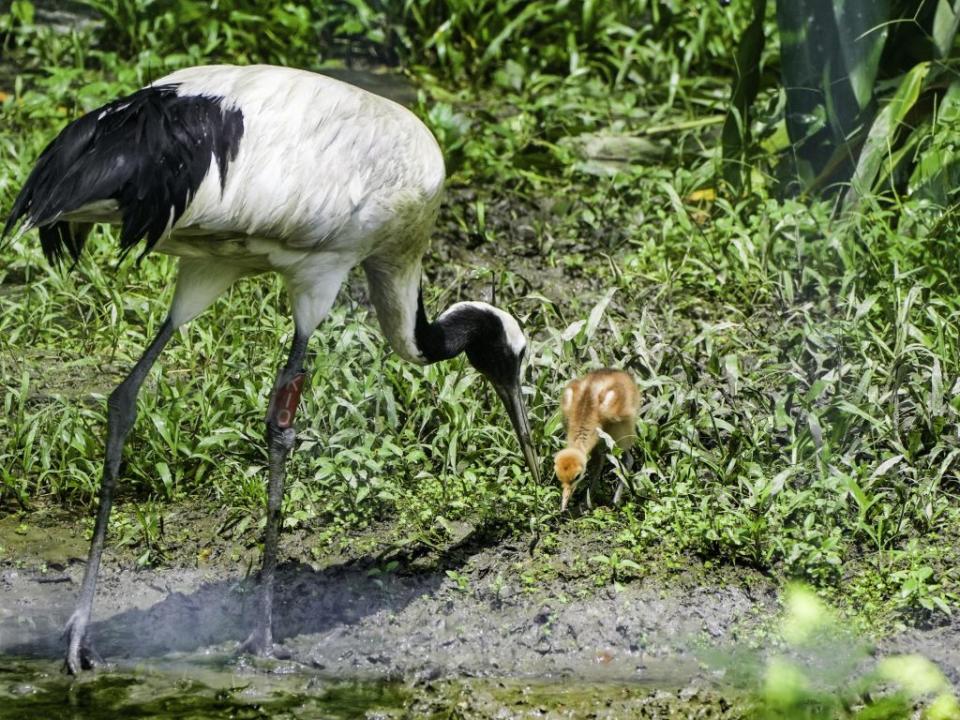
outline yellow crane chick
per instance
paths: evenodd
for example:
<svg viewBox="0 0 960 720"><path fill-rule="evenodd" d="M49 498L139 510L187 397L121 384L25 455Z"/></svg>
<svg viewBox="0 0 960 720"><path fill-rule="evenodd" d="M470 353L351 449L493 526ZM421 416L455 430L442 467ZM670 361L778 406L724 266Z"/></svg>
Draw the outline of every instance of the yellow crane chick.
<svg viewBox="0 0 960 720"><path fill-rule="evenodd" d="M573 493L584 474L589 458L599 439L597 428L603 429L623 451L629 451L636 438L636 419L640 401L640 393L632 377L625 372L611 369L602 369L573 380L564 389L561 398L561 406L567 430L566 447L555 455L555 472L562 485L561 511L565 511ZM621 481L613 501L618 504L623 488ZM631 464L628 455L624 462Z"/></svg>

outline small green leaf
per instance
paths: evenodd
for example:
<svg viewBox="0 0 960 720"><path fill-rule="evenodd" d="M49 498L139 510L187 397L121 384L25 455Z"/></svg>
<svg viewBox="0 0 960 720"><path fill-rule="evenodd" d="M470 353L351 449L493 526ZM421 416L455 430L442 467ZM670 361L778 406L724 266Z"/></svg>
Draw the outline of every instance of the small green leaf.
<svg viewBox="0 0 960 720"><path fill-rule="evenodd" d="M173 493L173 481L171 472L166 462L159 462L154 466L166 491L168 497L172 497Z"/></svg>
<svg viewBox="0 0 960 720"><path fill-rule="evenodd" d="M585 332L585 336L587 340L591 340L598 327L604 312L613 296L618 289L614 287L607 290L591 311L587 321Z"/></svg>
<svg viewBox="0 0 960 720"><path fill-rule="evenodd" d="M767 0L754 0L752 20L742 34L736 53L735 73L728 112L722 130L721 137L724 179L733 186L739 188L747 174L743 172L745 161L743 150L749 141L750 131L750 107L756 98L759 88L761 60L765 43L764 22Z"/></svg>

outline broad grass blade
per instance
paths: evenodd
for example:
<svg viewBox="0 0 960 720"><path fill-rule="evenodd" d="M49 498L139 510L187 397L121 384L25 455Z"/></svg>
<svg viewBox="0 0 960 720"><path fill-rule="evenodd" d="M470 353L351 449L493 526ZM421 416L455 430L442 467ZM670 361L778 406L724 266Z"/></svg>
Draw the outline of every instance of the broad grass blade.
<svg viewBox="0 0 960 720"><path fill-rule="evenodd" d="M922 62L913 67L902 79L893 98L878 114L871 127L860 155L851 185L844 199L846 209L855 206L860 196L872 188L883 159L893 146L898 128L919 97L930 68L930 62Z"/></svg>

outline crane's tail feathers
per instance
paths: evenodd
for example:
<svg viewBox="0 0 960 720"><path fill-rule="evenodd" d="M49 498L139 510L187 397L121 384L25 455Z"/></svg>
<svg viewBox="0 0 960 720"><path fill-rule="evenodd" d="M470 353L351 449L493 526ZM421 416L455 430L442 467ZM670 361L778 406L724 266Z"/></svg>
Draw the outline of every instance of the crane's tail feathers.
<svg viewBox="0 0 960 720"><path fill-rule="evenodd" d="M20 233L38 226L43 253L53 263L67 254L76 262L94 221L121 221L120 245L124 255L146 237L145 255L165 235L185 211L209 171L213 158L217 161L221 191L225 185L228 166L236 156L244 129L242 111L226 106L222 98L197 95L179 95L175 85L151 86L108 104L73 121L45 148L18 196L0 236L5 236L21 221Z"/></svg>
<svg viewBox="0 0 960 720"><path fill-rule="evenodd" d="M0 249L3 249L7 243L8 238L11 243L16 242L32 227L28 222L20 223L19 227L15 233L10 237L11 233L18 224L12 215L6 220L3 228L0 231Z"/></svg>
<svg viewBox="0 0 960 720"><path fill-rule="evenodd" d="M92 223L86 223L62 221L48 225L41 226L38 232L42 249L46 258L52 262L60 262L66 252L75 263L78 261L87 237L92 227Z"/></svg>

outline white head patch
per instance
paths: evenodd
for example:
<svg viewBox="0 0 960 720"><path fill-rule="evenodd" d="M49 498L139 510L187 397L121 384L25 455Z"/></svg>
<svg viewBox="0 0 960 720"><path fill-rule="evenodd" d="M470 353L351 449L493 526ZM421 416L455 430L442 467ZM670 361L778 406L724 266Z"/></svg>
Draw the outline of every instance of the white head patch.
<svg viewBox="0 0 960 720"><path fill-rule="evenodd" d="M442 313L441 318L462 307L471 307L491 313L497 316L502 324L507 342L513 351L518 355L523 351L527 344L526 338L518 322L513 316L498 308L487 303L474 301L465 301L453 304Z"/></svg>

